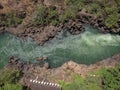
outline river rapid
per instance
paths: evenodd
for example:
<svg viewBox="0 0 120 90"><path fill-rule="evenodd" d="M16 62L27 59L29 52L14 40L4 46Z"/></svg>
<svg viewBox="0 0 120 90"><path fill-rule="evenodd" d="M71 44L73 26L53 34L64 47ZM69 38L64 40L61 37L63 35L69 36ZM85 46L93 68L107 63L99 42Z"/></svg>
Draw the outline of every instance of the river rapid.
<svg viewBox="0 0 120 90"><path fill-rule="evenodd" d="M38 57L48 57L48 60L43 61L46 62L48 62L51 68L60 66L67 61L72 60L78 63L84 64L88 65L107 58L112 56L112 55L120 53L120 36L118 35L107 34L103 34L97 31L97 30L90 26L86 26L85 31L86 29L86 31L78 35L72 35L68 33L70 32L65 31L60 32L57 36L48 42L43 46L38 46L31 38L27 38L25 41L9 33L5 33L0 35L0 68L1 68L7 64L10 56L16 56L20 58L21 60L25 61L29 61L36 62L36 60L34 60Z"/></svg>

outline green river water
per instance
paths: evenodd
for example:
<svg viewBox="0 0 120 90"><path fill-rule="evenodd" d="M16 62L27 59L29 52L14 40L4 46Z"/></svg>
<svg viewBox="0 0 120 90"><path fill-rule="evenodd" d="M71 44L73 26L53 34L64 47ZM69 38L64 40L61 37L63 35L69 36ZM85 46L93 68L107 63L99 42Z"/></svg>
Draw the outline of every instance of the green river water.
<svg viewBox="0 0 120 90"><path fill-rule="evenodd" d="M72 60L78 63L86 64L88 65L92 63L94 63L103 59L110 57L115 54L120 53L120 36L118 35L104 34L97 32L98 31L91 27L86 27L86 31L82 33L79 35L71 35L67 32L62 32L57 36L55 38L48 42L43 46L39 46L33 41L29 38L25 41L24 41L19 38L15 37L15 36L8 33L2 34L0 36L0 68L7 64L8 60L9 57L13 55L17 56L18 57L24 61L31 61L35 62L35 59L36 57L47 56L48 58L49 59L43 62L48 62L50 65L50 67L56 67L60 66L67 61Z"/></svg>

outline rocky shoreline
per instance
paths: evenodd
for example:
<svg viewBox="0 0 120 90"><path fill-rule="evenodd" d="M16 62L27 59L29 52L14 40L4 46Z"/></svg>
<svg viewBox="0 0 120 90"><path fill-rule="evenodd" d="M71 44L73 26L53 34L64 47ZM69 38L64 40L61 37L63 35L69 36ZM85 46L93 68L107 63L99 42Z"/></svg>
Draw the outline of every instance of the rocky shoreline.
<svg viewBox="0 0 120 90"><path fill-rule="evenodd" d="M26 81L31 78L36 79L34 78L39 77L41 79L46 79L51 82L55 82L54 83L60 80L64 80L68 82L71 81L72 75L70 74L74 73L75 73L82 76L83 77L85 77L90 74L89 73L93 71L98 70L101 68L108 68L113 67L118 64L120 63L120 54L119 54L112 56L112 57L98 62L94 64L92 64L88 66L84 64L78 64L74 62L71 60L65 63L60 67L51 69L51 68L45 66L45 64L42 68L40 65L34 64L30 62L24 62L17 58L13 57L10 58L8 65L7 65L3 68L7 68L11 69L9 68L13 69L12 68L23 72L23 76L20 81L21 84L26 86L28 82ZM68 76L69 73L70 75Z"/></svg>
<svg viewBox="0 0 120 90"><path fill-rule="evenodd" d="M97 28L99 32L104 33L120 34L119 30L120 28L120 20L118 20L118 26L117 26L113 28L109 28L105 26L102 22L103 22L103 19L99 17L97 17L91 14L86 13L84 10L81 10L77 15L77 17L73 19L71 19L67 21L64 23L60 23L56 26L51 25L43 26L39 27L41 26L34 26L26 25L28 26L21 25L23 24L16 26L18 27L1 27L0 29L0 33L7 32L8 32L17 36L23 39L26 39L26 37L31 37L38 45L42 45L46 42L50 40L55 37L58 33L58 32L62 31L67 30L73 35L76 35L81 33L85 31L85 29L84 25L91 25L96 28Z"/></svg>
<svg viewBox="0 0 120 90"><path fill-rule="evenodd" d="M63 23L58 20L58 24L54 26L55 25L49 24L51 23L44 25L37 25L35 26L30 24L32 16L31 15L39 6L44 5L46 7L52 7L57 9L58 15L63 12L66 8L67 4L65 0L58 1L54 0L50 1L49 0L45 0L29 1L31 0L19 1L18 2L15 0L6 0L4 1L0 1L0 14L4 16L6 12L11 11L15 12L17 11L19 12L24 11L24 12L22 15L24 16L25 13L25 17L26 16L21 24L19 24L16 26L7 26L9 27L2 25L0 27L0 33L6 31L15 35L23 39L25 39L27 37L31 37L37 44L42 45L47 41L49 41L51 39L61 31L64 30L68 30L71 34L75 35L79 34L85 30L84 27L85 24L88 24L95 27L96 28L102 33L108 33L119 34L120 36L120 17L118 20L116 26L112 27L113 28L109 28L102 22L104 22L104 18L99 16L99 17L94 14L91 14L83 8L84 9L80 9L76 12L76 16L73 18L65 20L65 22ZM90 2L92 1L87 1L86 4ZM10 4L11 2L13 6L11 8L11 4ZM119 9L117 11L119 14Z"/></svg>
<svg viewBox="0 0 120 90"><path fill-rule="evenodd" d="M14 3L17 1L15 0L6 0L1 3L3 1L0 1L0 13L5 13L8 11L17 11L17 8L19 13L20 9L21 11L25 11L26 16L23 21L23 23L19 24L16 26L0 26L0 34L2 34L6 32L10 33L24 40L29 37L33 39L37 44L41 46L45 44L47 42L55 37L59 32L68 30L67 31L71 33L69 34L76 35L77 35L85 31L85 25L90 25L97 29L100 33L106 34L107 33L116 34L120 35L120 17L118 21L117 20L117 25L111 28L107 27L103 22L104 22L104 19L102 17L98 17L92 14L86 13L88 12L83 9L78 11L76 16L77 17L66 20L64 23L59 22L56 26L50 24L41 26L37 25L39 26L30 25L30 20L31 16L30 14L37 8L34 8L41 5L45 5L47 7L52 6L57 8L58 12L63 12L66 6L64 0L61 0L59 4L57 6L57 3L55 1L51 2L48 0L38 0L28 1L30 0L25 1L20 0L20 3L18 0L18 4ZM118 64L120 63L120 54L118 54L106 59L105 59L94 64L92 64L88 66L84 64L79 64L71 60L65 63L60 67L56 68L49 68L49 64L48 63L44 63L42 66L38 63L25 62L15 57L11 57L9 60L9 63L3 68L14 69L21 71L23 73L23 77L20 79L19 83L20 83L24 86L28 86L29 83L28 80L32 79L30 78L34 79L37 77L41 80L47 80L50 82L56 83L57 82L60 80L67 81L65 82L70 82L72 78L72 74L75 73L83 77L85 77L90 74L89 73L93 71L98 70L101 68L108 68L113 67ZM40 58L38 56L37 60L44 60L44 57ZM8 7L7 8L5 12L4 7Z"/></svg>
<svg viewBox="0 0 120 90"><path fill-rule="evenodd" d="M84 25L89 24L87 25L91 25L96 28L102 33L113 33L112 31L112 30L111 28L107 28L102 22L103 19L99 17L98 19L97 17L87 13L83 10L81 10L78 14L76 18L75 19L71 19L65 22L64 24L60 23L56 26L50 25L40 27L30 26L29 25L27 26L22 25L22 24L16 27L1 27L0 29L0 33L7 32L8 32L15 35L15 36L19 37L23 39L27 39L25 38L30 37L39 45L44 45L44 43L50 40L55 37L58 33L59 32L66 30L70 32L72 35L76 35L81 33L85 31ZM17 59L12 58L13 60L12 62L11 60L7 66L7 67L18 68L18 69L23 71L25 74L29 72L30 73L32 72L34 75L35 77L36 73L34 73L39 71L35 68L40 68L40 72L42 69L43 74L43 78L45 74L49 76L50 76L49 74L54 72L54 75L51 75L58 78L58 79L62 78L65 79L64 75L66 74L66 73L62 71L67 70L71 70L75 72L76 73L80 74L82 76L86 75L86 73L94 69L98 69L102 67L106 67L113 66L120 62L120 55L116 55L109 59L101 61L95 64L92 64L89 66L84 65L80 64L80 65L72 61L70 61L61 66L61 67L53 69L48 69L48 66L44 67L40 67L28 62L26 63L22 62ZM115 31L114 33L118 34L120 34L120 32L117 32L120 26L120 20L118 21L119 25L119 26L114 28L112 28L116 30ZM64 76L62 77L58 77L61 75ZM117 59L114 59L114 57L117 57ZM44 70L45 72L45 73L43 72ZM56 74L61 74L59 75Z"/></svg>

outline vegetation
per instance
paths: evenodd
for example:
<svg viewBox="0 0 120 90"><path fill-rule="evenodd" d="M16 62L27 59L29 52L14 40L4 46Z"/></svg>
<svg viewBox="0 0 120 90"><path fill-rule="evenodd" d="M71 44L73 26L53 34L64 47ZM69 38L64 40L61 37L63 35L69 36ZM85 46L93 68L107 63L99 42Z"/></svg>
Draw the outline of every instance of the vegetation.
<svg viewBox="0 0 120 90"><path fill-rule="evenodd" d="M89 74L84 78L83 78L80 76L73 73L73 77L71 82L68 83L64 81L61 81L59 82L62 87L62 90L119 90L120 86L120 64L116 66L117 67L107 69L105 68L99 69L101 70L94 71ZM22 73L16 70L11 70L5 69L0 71L0 90L25 90L27 89L20 85L19 86L18 82L20 78L22 75Z"/></svg>
<svg viewBox="0 0 120 90"><path fill-rule="evenodd" d="M23 90L23 87L21 85L17 84L6 84L2 87L0 87L0 90Z"/></svg>
<svg viewBox="0 0 120 90"><path fill-rule="evenodd" d="M96 16L99 17L103 18L103 23L109 28L113 28L117 26L118 26L118 24L117 22L120 17L120 9L119 11L120 5L120 0L65 0L65 6L62 7L65 8L60 10L63 12L59 12L59 11L54 5L52 6L47 6L47 7L44 5L37 5L40 6L35 8L34 11L31 18L32 18L31 23L31 24L36 26L39 25L44 26L49 24L56 25L61 22L62 23L63 23L70 19L75 18L78 12L79 11L83 9L87 12ZM4 14L0 14L0 26L16 26L22 22L25 17L26 16L22 17L20 16L24 14L19 11L20 12L12 11L14 12L9 12ZM33 3L31 7L31 8L29 8L31 11L32 8L32 6L36 6L37 3ZM20 0L16 0L16 2L20 3ZM27 11L26 11L27 9L23 11L28 12L30 11ZM34 0L34 2L37 2L37 0Z"/></svg>
<svg viewBox="0 0 120 90"><path fill-rule="evenodd" d="M102 16L102 13L103 11L99 5L100 4L94 3L90 3L90 4L85 6L85 8L88 12L89 13L93 14L99 17L100 16Z"/></svg>
<svg viewBox="0 0 120 90"><path fill-rule="evenodd" d="M68 20L72 18L75 18L76 17L76 13L77 13L74 9L72 10L69 8L67 8L65 12L62 13L59 17L59 21L63 23Z"/></svg>
<svg viewBox="0 0 120 90"><path fill-rule="evenodd" d="M99 78L97 77L88 77L85 79L81 77L78 75L74 75L72 81L73 82L67 83L63 81L60 81L61 87L62 85L63 90L102 90L102 88L100 86ZM94 88L93 89L93 87L94 87Z"/></svg>
<svg viewBox="0 0 120 90"><path fill-rule="evenodd" d="M35 25L47 25L51 23L51 24L56 25L57 25L58 21L57 19L58 15L57 10L56 12L55 8L52 7L48 8L44 6L40 6L34 13L32 17L32 24Z"/></svg>
<svg viewBox="0 0 120 90"><path fill-rule="evenodd" d="M103 68L99 70L92 72L85 78L83 78L78 75L73 75L73 78L71 82L69 83L63 82L65 81L60 81L60 85L62 86L63 90L119 90L120 88L120 65L118 65L114 68L110 68L110 69ZM96 76L91 76L91 75L95 75Z"/></svg>
<svg viewBox="0 0 120 90"><path fill-rule="evenodd" d="M37 26L37 25L44 26L49 24L56 25L61 22L63 23L68 20L74 18L76 18L77 12L83 9L87 12L103 19L103 22L107 27L112 28L118 26L118 21L120 17L120 0L65 0L66 6L62 11L62 13L59 13L57 8L53 6L45 7L47 6L42 5L38 7L35 10L32 15L31 22L31 24ZM63 90L104 90L119 90L120 88L120 65L117 65L115 68L105 69L104 68L98 71L91 73L97 75L94 77L89 75L85 78L83 78L77 75L74 75L73 78L72 82L68 83L64 82L65 81L60 81L61 86L62 84ZM18 84L18 82L20 78L22 75L22 73L16 70L6 70L6 69L0 71L0 90L23 90L23 87ZM2 14L0 14L0 26L16 26L22 23L24 18L26 16L24 12L17 12L9 11L9 12ZM20 1L20 0L16 0L18 4ZM34 2L37 2L37 0L34 0ZM30 9L31 11L31 8Z"/></svg>
<svg viewBox="0 0 120 90"><path fill-rule="evenodd" d="M12 12L9 12L5 14L0 14L0 18L1 22L0 20L0 26L18 26L16 25L21 24L25 16L24 14L23 16L23 12L20 12L16 14Z"/></svg>
<svg viewBox="0 0 120 90"><path fill-rule="evenodd" d="M118 17L119 19L120 15L118 11L119 11L120 5L119 6L120 2L119 0L110 0L112 1L106 0L87 0L89 1L83 0L75 0L77 1L70 0L66 0L69 4L70 2L74 4L75 2L75 5L74 6L79 8L76 8L76 9L80 8L78 9L82 8L80 9L84 9L89 13L90 13L99 17L102 17L104 20L104 24L108 27L115 27L113 26L117 25ZM78 7L81 6L83 7Z"/></svg>
<svg viewBox="0 0 120 90"><path fill-rule="evenodd" d="M72 0L65 0L67 7L73 7L76 11L82 9L83 8L85 4L84 5L85 0L74 0L76 1Z"/></svg>
<svg viewBox="0 0 120 90"><path fill-rule="evenodd" d="M106 70L107 71L103 73L103 84L104 90L119 90L120 88L120 65L116 66L115 68L113 68Z"/></svg>
<svg viewBox="0 0 120 90"><path fill-rule="evenodd" d="M105 9L107 13L107 16L105 20L105 25L109 27L114 27L115 25L117 25L117 22L119 18L119 13L117 12L117 8L116 7L112 7L112 6L111 7L107 7ZM112 7L112 8L111 7Z"/></svg>
<svg viewBox="0 0 120 90"><path fill-rule="evenodd" d="M22 75L22 73L16 70L2 69L0 72L0 90L23 90L24 88L24 87L18 84L18 82L19 80Z"/></svg>
<svg viewBox="0 0 120 90"><path fill-rule="evenodd" d="M33 19L32 20L34 25L46 25L52 23L54 25L58 24L60 22L64 23L65 21L76 17L78 11L84 9L89 13L90 13L98 17L102 17L103 18L103 22L107 27L112 28L116 26L117 24L118 18L119 20L120 15L118 11L118 10L120 7L120 1L118 0L110 0L112 1L106 0L86 0L88 1L84 0L65 0L66 6L65 10L61 13L59 15L56 9L51 9L51 7L40 6L34 13L33 15Z"/></svg>

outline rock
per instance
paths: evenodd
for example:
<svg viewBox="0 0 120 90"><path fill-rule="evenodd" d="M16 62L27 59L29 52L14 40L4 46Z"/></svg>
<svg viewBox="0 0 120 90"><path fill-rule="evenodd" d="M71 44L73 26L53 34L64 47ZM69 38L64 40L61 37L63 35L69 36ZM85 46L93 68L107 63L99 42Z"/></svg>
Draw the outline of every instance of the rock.
<svg viewBox="0 0 120 90"><path fill-rule="evenodd" d="M48 69L49 67L49 63L45 62L43 66L44 68Z"/></svg>
<svg viewBox="0 0 120 90"><path fill-rule="evenodd" d="M74 61L70 61L66 63L65 63L61 66L63 69L67 69L72 70L76 67L77 63L73 62Z"/></svg>
<svg viewBox="0 0 120 90"><path fill-rule="evenodd" d="M40 57L36 58L37 61L39 61L43 60L43 57Z"/></svg>
<svg viewBox="0 0 120 90"><path fill-rule="evenodd" d="M36 60L39 61L44 60L48 60L48 59L47 55L46 57L37 57Z"/></svg>
<svg viewBox="0 0 120 90"><path fill-rule="evenodd" d="M43 57L43 60L48 60L48 59L47 55L46 57Z"/></svg>
<svg viewBox="0 0 120 90"><path fill-rule="evenodd" d="M19 58L17 58L13 56L11 56L9 60L9 62L7 66L5 67L8 68L13 68L14 69L15 68L17 70L23 71L24 69L25 62L20 61Z"/></svg>
<svg viewBox="0 0 120 90"><path fill-rule="evenodd" d="M49 64L47 63L48 62L44 63L43 67L41 67L38 65L37 65L30 63L24 63L16 58L16 60L14 56L10 58L12 61L13 59L13 61L6 66L6 68L11 68L22 71L24 75L23 76L22 78L28 78L29 75L29 79L33 78L37 78L35 77L37 76L41 78L45 78L44 77L49 80L50 80L53 76L55 80L63 80L70 81L72 77L73 72L84 77L89 74L89 72L100 69L100 68L107 67L105 68L113 67L118 64L120 63L120 54L116 55L113 56L113 57L103 60L94 64L92 64L88 66L84 64L79 64L75 62L72 61L72 60L65 63L60 67L56 68L49 68ZM23 84L24 86L24 81L22 82ZM14 60L15 59L15 62Z"/></svg>
<svg viewBox="0 0 120 90"><path fill-rule="evenodd" d="M1 9L5 8L1 5L3 4L0 4L0 9Z"/></svg>
<svg viewBox="0 0 120 90"><path fill-rule="evenodd" d="M11 56L9 62L10 63L17 63L19 59L14 57L15 56Z"/></svg>
<svg viewBox="0 0 120 90"><path fill-rule="evenodd" d="M5 27L0 27L0 33L3 33L5 31Z"/></svg>
<svg viewBox="0 0 120 90"><path fill-rule="evenodd" d="M64 29L69 31L72 35L76 35L79 34L84 31L84 28L81 22L79 21L81 20L78 20L74 19L76 20L72 19L74 20L69 20L69 21L65 23L64 28Z"/></svg>

